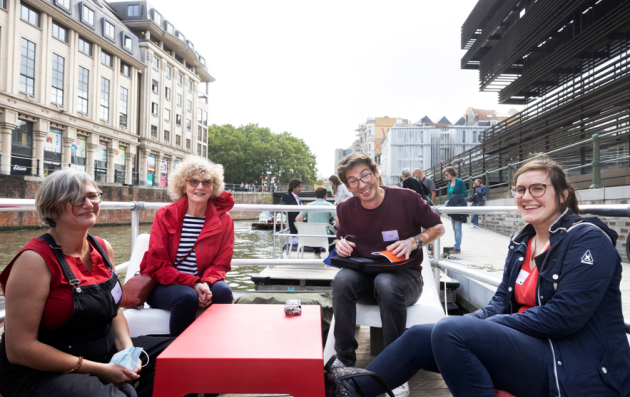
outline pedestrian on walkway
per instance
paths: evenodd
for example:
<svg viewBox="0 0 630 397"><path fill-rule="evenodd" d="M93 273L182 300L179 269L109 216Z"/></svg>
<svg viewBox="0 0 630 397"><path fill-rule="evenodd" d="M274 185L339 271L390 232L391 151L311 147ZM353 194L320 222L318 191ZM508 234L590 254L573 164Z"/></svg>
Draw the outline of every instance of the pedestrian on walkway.
<svg viewBox="0 0 630 397"><path fill-rule="evenodd" d="M474 182L474 191L472 204L476 207L485 205L486 196L488 191L486 186L484 186L480 179L476 179ZM478 227L478 214L473 214L471 218L471 225L474 229Z"/></svg>
<svg viewBox="0 0 630 397"><path fill-rule="evenodd" d="M449 181L448 188L448 195L449 199L455 194L459 194L463 198L469 197L465 184L461 179L457 177L458 172L454 167L450 166L444 169L443 172L444 177ZM455 242L454 249L450 252L456 254L461 253L462 229L462 220L457 220L451 217L451 220L455 236Z"/></svg>

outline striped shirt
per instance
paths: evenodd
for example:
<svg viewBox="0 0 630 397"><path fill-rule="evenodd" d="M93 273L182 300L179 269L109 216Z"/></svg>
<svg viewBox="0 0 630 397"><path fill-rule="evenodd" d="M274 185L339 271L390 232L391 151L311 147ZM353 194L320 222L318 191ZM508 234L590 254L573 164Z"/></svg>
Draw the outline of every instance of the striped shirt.
<svg viewBox="0 0 630 397"><path fill-rule="evenodd" d="M177 268L180 272L187 273L197 276L198 272L196 256L194 249L187 258L181 263L179 263L188 253L193 247L202 229L205 222L205 217L194 217L186 214L184 219L181 236L176 258Z"/></svg>

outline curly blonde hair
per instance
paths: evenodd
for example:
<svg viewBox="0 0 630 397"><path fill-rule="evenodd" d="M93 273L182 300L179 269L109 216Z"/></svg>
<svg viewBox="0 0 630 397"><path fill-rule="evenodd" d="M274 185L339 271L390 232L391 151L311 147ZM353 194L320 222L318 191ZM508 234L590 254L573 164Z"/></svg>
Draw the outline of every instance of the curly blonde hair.
<svg viewBox="0 0 630 397"><path fill-rule="evenodd" d="M219 196L224 190L224 170L222 165L213 163L202 157L194 155L189 155L177 166L173 173L169 178L168 183L168 192L171 199L176 201L185 195L186 185L187 180L191 179L193 175L198 174L200 178L209 177L213 182L213 191L210 199Z"/></svg>

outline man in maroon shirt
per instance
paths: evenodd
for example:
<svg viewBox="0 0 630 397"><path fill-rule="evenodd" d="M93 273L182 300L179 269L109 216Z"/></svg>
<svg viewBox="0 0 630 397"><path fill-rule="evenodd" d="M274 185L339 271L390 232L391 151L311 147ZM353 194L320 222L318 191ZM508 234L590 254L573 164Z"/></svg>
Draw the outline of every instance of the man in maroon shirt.
<svg viewBox="0 0 630 397"><path fill-rule="evenodd" d="M400 258L409 258L411 252L422 247L444 234L444 229L439 216L420 195L411 190L382 186L378 183L380 175L373 160L365 154L355 153L347 156L338 164L337 175L355 196L337 205L337 213L339 221L337 236L338 240L336 248L338 255L378 259L372 252L389 250ZM355 364L358 344L354 337L356 318L356 303L379 304L385 347L394 342L406 329L406 307L415 303L422 293L423 283L421 273L422 251L415 255L413 268L391 273L372 275L344 268L335 276L332 286L335 321L335 348L340 364L351 366Z"/></svg>

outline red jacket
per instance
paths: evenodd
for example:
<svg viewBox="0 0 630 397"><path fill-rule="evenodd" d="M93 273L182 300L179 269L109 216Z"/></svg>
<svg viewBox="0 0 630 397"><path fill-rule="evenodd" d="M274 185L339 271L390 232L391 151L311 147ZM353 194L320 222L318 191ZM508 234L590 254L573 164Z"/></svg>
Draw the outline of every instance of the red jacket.
<svg viewBox="0 0 630 397"><path fill-rule="evenodd" d="M209 282L212 286L216 281L224 280L226 273L231 270L231 263L234 246L234 223L228 211L234 207L234 200L231 194L225 191L221 194L208 202L204 225L201 232L194 245L199 277L179 271L174 265L182 231L183 223L188 206L188 198L184 196L176 202L158 210L151 230L149 248L145 254L140 265L141 274L147 275L162 285L171 285L178 284L192 286L198 282Z"/></svg>

